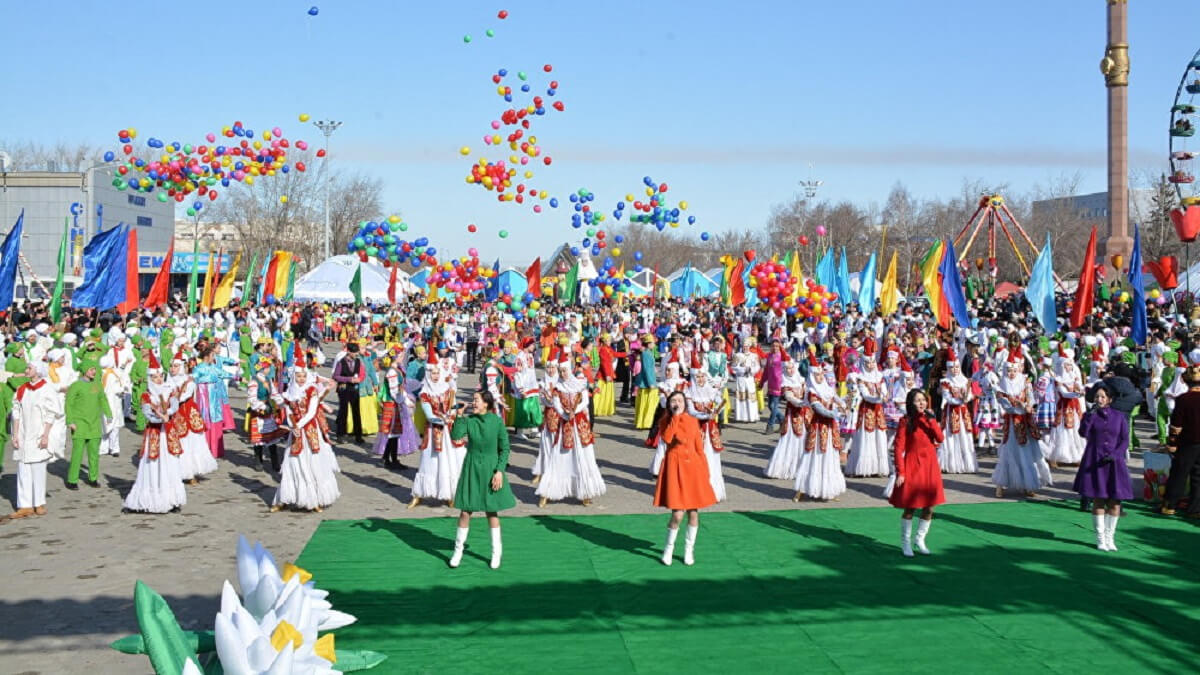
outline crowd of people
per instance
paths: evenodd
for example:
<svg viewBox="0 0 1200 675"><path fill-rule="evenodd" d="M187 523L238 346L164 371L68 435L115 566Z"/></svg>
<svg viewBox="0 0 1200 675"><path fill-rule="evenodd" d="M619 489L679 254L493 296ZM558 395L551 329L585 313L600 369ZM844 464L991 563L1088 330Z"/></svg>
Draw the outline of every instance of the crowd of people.
<svg viewBox="0 0 1200 675"><path fill-rule="evenodd" d="M119 315L71 310L56 324L34 303L8 317L0 398L18 476L17 508L4 522L45 514L47 463L67 460L66 488L99 487L100 458L120 455L120 430L127 425L142 435L136 478L123 503L130 512L165 513L184 507L188 489L219 467L226 432L244 435L259 467L279 476L271 511L290 508L319 512L339 499L337 447L353 442L368 446L387 471L415 470L407 508L434 502L462 509L451 566L458 566L471 512L488 513L496 567L500 563L499 511L515 504L507 484L508 429L538 445L532 473L539 506L570 499L588 505L606 493L592 422L609 416L646 433L648 473L657 480L653 503L672 511L662 562L670 565L679 526L688 515L684 564L693 564L699 510L728 498L722 473L723 430L730 424L762 428L764 447L773 447L763 478L791 482L795 500L835 500L846 491L846 477L889 477L885 497L902 511L901 551L925 553L934 508L945 500L940 476L978 472L980 454L997 456L990 478L997 494L1034 495L1051 484L1053 467L1078 466L1074 487L1094 516L1098 548L1112 551L1121 502L1133 498L1129 469L1133 417L1142 411L1157 422L1159 444L1176 455L1162 512L1169 513L1188 495L1188 516L1200 517L1200 373L1200 349L1190 349L1190 324L1157 317L1145 345L1134 342L1120 306L1106 305L1084 327L1047 334L1013 301L980 301L972 310L974 327L942 328L919 303L904 304L895 315L861 314L853 305L824 324L797 323L788 316L706 300L646 300L565 308L548 301L539 316L518 318L493 307L407 304L370 308L311 304L238 308L191 314L177 307ZM231 409L229 387L245 390L245 410ZM465 378L477 396L460 405L458 388Z"/></svg>

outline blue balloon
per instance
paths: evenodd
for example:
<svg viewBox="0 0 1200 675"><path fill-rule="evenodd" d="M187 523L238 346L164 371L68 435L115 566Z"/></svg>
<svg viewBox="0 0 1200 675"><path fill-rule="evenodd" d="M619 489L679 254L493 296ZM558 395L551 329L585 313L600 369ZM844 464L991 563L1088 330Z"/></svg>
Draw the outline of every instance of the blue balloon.
<svg viewBox="0 0 1200 675"><path fill-rule="evenodd" d="M194 202L193 207L196 210L201 210L203 207L203 202L199 201Z"/></svg>
<svg viewBox="0 0 1200 675"><path fill-rule="evenodd" d="M526 93L530 91L530 86L529 84L525 84L521 86L521 91Z"/></svg>
<svg viewBox="0 0 1200 675"><path fill-rule="evenodd" d="M592 256L597 256L600 254L600 250L602 250L597 246L593 246L591 252Z"/></svg>
<svg viewBox="0 0 1200 675"><path fill-rule="evenodd" d="M103 158L105 162L110 162L114 160L115 155L111 150L105 153Z"/></svg>
<svg viewBox="0 0 1200 675"><path fill-rule="evenodd" d="M689 225L694 224L696 220L695 216L689 216L688 219L688 223Z"/></svg>
<svg viewBox="0 0 1200 675"><path fill-rule="evenodd" d="M389 223L385 222L381 222L379 227L385 234L390 232L390 227Z"/></svg>
<svg viewBox="0 0 1200 675"><path fill-rule="evenodd" d="M634 266L634 270L636 274L637 273L643 271L643 266L639 264L638 264Z"/></svg>
<svg viewBox="0 0 1200 675"><path fill-rule="evenodd" d="M421 237L414 242L415 246L423 247L428 245L428 237Z"/></svg>
<svg viewBox="0 0 1200 675"><path fill-rule="evenodd" d="M643 253L640 251L635 251L634 256L635 261L641 261L643 258Z"/></svg>
<svg viewBox="0 0 1200 675"><path fill-rule="evenodd" d="M230 179L224 177L221 181L222 186L225 187L229 187L230 183Z"/></svg>
<svg viewBox="0 0 1200 675"><path fill-rule="evenodd" d="M643 179L644 184L650 187L654 187L654 182L651 177L647 176L646 175Z"/></svg>
<svg viewBox="0 0 1200 675"><path fill-rule="evenodd" d="M319 12L319 8L317 6L313 6L309 8L308 12L307 12L309 16L317 16Z"/></svg>
<svg viewBox="0 0 1200 675"><path fill-rule="evenodd" d="M426 254L430 256L436 256L437 252L437 250L433 247L428 247L426 250Z"/></svg>
<svg viewBox="0 0 1200 675"><path fill-rule="evenodd" d="M283 165L281 168L282 173L286 173L285 174L290 172L290 167L287 165Z"/></svg>
<svg viewBox="0 0 1200 675"><path fill-rule="evenodd" d="M591 246L591 242L590 238L584 238L581 242L581 246L585 248L589 247Z"/></svg>
<svg viewBox="0 0 1200 675"><path fill-rule="evenodd" d="M572 255L578 257L580 253L580 249L577 247L572 246L570 250Z"/></svg>
<svg viewBox="0 0 1200 675"><path fill-rule="evenodd" d="M553 208L557 208L559 204L557 198L551 198L549 201L549 205Z"/></svg>
<svg viewBox="0 0 1200 675"><path fill-rule="evenodd" d="M505 94L504 98L506 102L512 102L512 98L511 94Z"/></svg>
<svg viewBox="0 0 1200 675"><path fill-rule="evenodd" d="M615 243L620 244L624 242L624 236L619 234L614 236Z"/></svg>
<svg viewBox="0 0 1200 675"><path fill-rule="evenodd" d="M707 232L702 232L701 235L701 240L704 241L708 241L710 237L709 233Z"/></svg>
<svg viewBox="0 0 1200 675"><path fill-rule="evenodd" d="M508 72L506 68L502 68L498 70L498 74L502 77L507 76Z"/></svg>

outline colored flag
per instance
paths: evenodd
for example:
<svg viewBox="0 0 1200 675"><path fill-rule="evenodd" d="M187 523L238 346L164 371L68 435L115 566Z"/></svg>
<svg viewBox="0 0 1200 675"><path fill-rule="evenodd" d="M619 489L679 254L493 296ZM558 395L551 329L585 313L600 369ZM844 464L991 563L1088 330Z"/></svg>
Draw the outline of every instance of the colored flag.
<svg viewBox="0 0 1200 675"><path fill-rule="evenodd" d="M800 292L804 286L798 250L795 250L789 254L788 268L789 266L789 275L794 281L795 287L793 292L789 297L792 305L795 305L799 297Z"/></svg>
<svg viewBox="0 0 1200 675"><path fill-rule="evenodd" d="M204 276L204 283L201 295L200 305L203 310L208 310L212 308L213 292L213 270L215 265L214 260L214 255L210 250L207 254L207 259L206 268Z"/></svg>
<svg viewBox="0 0 1200 675"><path fill-rule="evenodd" d="M484 300L487 302L496 302L500 295L500 282L499 263L497 258L494 262L491 275L486 282L484 290Z"/></svg>
<svg viewBox="0 0 1200 675"><path fill-rule="evenodd" d="M84 249L84 281L74 292L72 296L73 307L104 309L115 306L123 298L125 261L123 243L128 242L124 226L118 226L95 235ZM101 304L111 298L110 286L117 271L113 268L119 266L121 297L110 305ZM120 252L121 258L114 258L114 251Z"/></svg>
<svg viewBox="0 0 1200 675"><path fill-rule="evenodd" d="M921 270L922 284L929 302L930 310L940 325L947 328L949 324L948 315L939 272L944 252L944 243L938 240L930 249L922 259L920 265Z"/></svg>
<svg viewBox="0 0 1200 675"><path fill-rule="evenodd" d="M890 316L898 310L899 295L897 283L897 271L898 253L894 251L882 284L882 289L880 295L880 308L883 316Z"/></svg>
<svg viewBox="0 0 1200 675"><path fill-rule="evenodd" d="M859 277L860 285L857 301L860 312L867 314L873 311L876 299L875 279L876 269L876 253L872 252Z"/></svg>
<svg viewBox="0 0 1200 675"><path fill-rule="evenodd" d="M266 303L268 298L274 299L276 292L276 283L278 276L278 270L281 252L275 251L268 260L265 270L262 285L262 295L261 302Z"/></svg>
<svg viewBox="0 0 1200 675"><path fill-rule="evenodd" d="M947 238L945 252L942 263L940 273L942 280L943 297L950 312L959 325L965 328L971 326L966 300L963 290L963 286L953 242ZM1053 301L1053 293L1050 297Z"/></svg>
<svg viewBox="0 0 1200 675"><path fill-rule="evenodd" d="M849 283L849 278L846 249L842 246L836 279L837 303L844 308L848 303L852 301Z"/></svg>
<svg viewBox="0 0 1200 675"><path fill-rule="evenodd" d="M1069 326L1074 329L1083 325L1088 317L1093 311L1095 294L1095 259L1097 228L1093 226L1086 249L1085 255L1069 319Z"/></svg>
<svg viewBox="0 0 1200 675"><path fill-rule="evenodd" d="M532 294L535 299L541 297L541 262L539 257L526 269L525 276L527 283L527 291Z"/></svg>
<svg viewBox="0 0 1200 675"><path fill-rule="evenodd" d="M144 302L144 307L152 310L167 303L170 280L171 265L173 260L173 242L172 242Z"/></svg>
<svg viewBox="0 0 1200 675"><path fill-rule="evenodd" d="M1030 279L1025 291L1025 295L1032 308L1032 312L1041 324L1046 335L1052 335L1057 329L1054 294L1054 282L1052 266L1052 247L1048 232L1045 244L1033 266Z"/></svg>
<svg viewBox="0 0 1200 675"><path fill-rule="evenodd" d="M730 281L733 268L733 262L732 257L727 254L722 256L719 260L722 264L723 268L719 293L720 300L723 305L729 306L731 302L730 287Z"/></svg>
<svg viewBox="0 0 1200 675"><path fill-rule="evenodd" d="M739 258L735 262L730 275L730 304L734 307L738 307L746 303L747 299L745 280L743 274L745 270L746 266L745 262Z"/></svg>
<svg viewBox="0 0 1200 675"><path fill-rule="evenodd" d="M137 309L140 304L138 254L137 232L135 228L130 228L128 235L125 278L125 300L118 305L118 312L123 315L127 314Z"/></svg>
<svg viewBox="0 0 1200 675"><path fill-rule="evenodd" d="M1140 244L1140 228L1135 224L1134 244L1129 263L1128 281L1132 288L1132 317L1131 336L1137 345L1145 345L1147 337L1148 328L1145 291L1143 277L1143 257Z"/></svg>
<svg viewBox="0 0 1200 675"><path fill-rule="evenodd" d="M349 284L349 290L353 295L355 300L355 304L359 305L363 304L362 291L362 275L361 271L362 267L361 261L357 266L354 274Z"/></svg>
<svg viewBox="0 0 1200 675"><path fill-rule="evenodd" d="M232 298L233 287L240 264L241 252L236 255L229 271L220 282L214 294L212 305L216 309L222 309L228 306Z"/></svg>
<svg viewBox="0 0 1200 675"><path fill-rule="evenodd" d="M285 251L277 251L276 254L277 261L274 286L274 294L279 302L285 301L287 297L289 278L291 271L291 267L294 257L291 252Z"/></svg>
<svg viewBox="0 0 1200 675"><path fill-rule="evenodd" d="M64 289L64 280L67 257L69 219L64 216L64 229L58 253L56 278L50 306L50 315L53 323L58 323L61 317L62 302Z"/></svg>
<svg viewBox="0 0 1200 675"><path fill-rule="evenodd" d="M188 309L190 315L196 313L197 303L198 267L199 262L198 237L194 242L192 256L192 266L190 274L187 295Z"/></svg>
<svg viewBox="0 0 1200 675"><path fill-rule="evenodd" d="M294 256L290 256L288 270L286 290L284 298L284 302L291 302L293 299L295 283L295 278L298 266Z"/></svg>
<svg viewBox="0 0 1200 675"><path fill-rule="evenodd" d="M835 263L833 250L830 246L818 264L815 270L818 284L824 286L828 289L833 289L835 278Z"/></svg>
<svg viewBox="0 0 1200 675"><path fill-rule="evenodd" d="M246 276L243 285L241 301L240 306L245 307L253 296L253 276L257 263L258 252L256 251L252 256L251 262L247 269Z"/></svg>
<svg viewBox="0 0 1200 675"><path fill-rule="evenodd" d="M390 270L388 290L388 302L395 305L396 299L396 290L399 266L393 263Z"/></svg>
<svg viewBox="0 0 1200 675"><path fill-rule="evenodd" d="M577 300L578 290L579 263L577 261L569 270L564 283L564 288L562 302L565 304L575 304Z"/></svg>
<svg viewBox="0 0 1200 675"><path fill-rule="evenodd" d="M23 226L24 209L23 208L15 224L9 232L0 248L0 310L6 310L12 305L14 298L17 269Z"/></svg>

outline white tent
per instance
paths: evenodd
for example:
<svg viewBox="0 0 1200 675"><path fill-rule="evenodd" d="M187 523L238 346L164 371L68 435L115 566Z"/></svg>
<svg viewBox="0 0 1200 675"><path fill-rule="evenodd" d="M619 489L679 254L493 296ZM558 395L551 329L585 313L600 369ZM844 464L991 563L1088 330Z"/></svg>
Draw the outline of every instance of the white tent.
<svg viewBox="0 0 1200 675"><path fill-rule="evenodd" d="M320 302L349 303L355 301L349 286L356 270L361 266L362 272L362 296L365 303L387 303L390 270L374 262L361 263L357 257L350 255L340 255L329 258L297 280L293 297L298 302ZM419 291L411 282L409 274L402 270L397 270L397 297L405 296Z"/></svg>

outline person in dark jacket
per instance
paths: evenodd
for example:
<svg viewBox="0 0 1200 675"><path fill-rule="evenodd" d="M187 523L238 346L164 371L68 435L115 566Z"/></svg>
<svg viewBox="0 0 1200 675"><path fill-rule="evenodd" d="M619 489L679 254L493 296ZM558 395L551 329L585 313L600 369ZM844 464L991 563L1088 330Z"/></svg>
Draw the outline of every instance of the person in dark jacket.
<svg viewBox="0 0 1200 675"><path fill-rule="evenodd" d="M1191 483L1187 516L1191 518L1200 518L1200 366L1191 366L1184 372L1184 381L1190 389L1177 399L1170 421L1169 437L1166 449L1171 456L1171 463L1165 495L1161 511L1162 515L1173 515L1177 503L1187 490L1189 479Z"/></svg>

